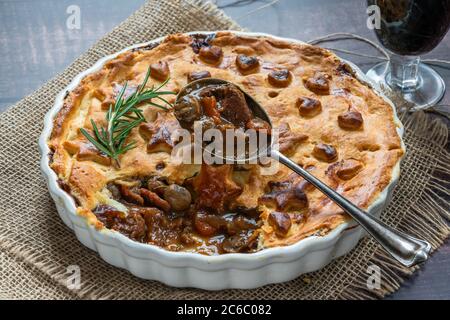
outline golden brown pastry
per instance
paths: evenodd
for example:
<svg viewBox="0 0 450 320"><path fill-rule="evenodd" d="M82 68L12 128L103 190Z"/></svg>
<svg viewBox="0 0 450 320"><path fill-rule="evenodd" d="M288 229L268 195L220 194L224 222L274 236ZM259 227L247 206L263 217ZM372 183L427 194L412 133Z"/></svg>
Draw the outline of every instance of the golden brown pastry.
<svg viewBox="0 0 450 320"><path fill-rule="evenodd" d="M61 186L75 199L79 212L98 228L107 228L120 232L136 241L154 244L170 250L182 250L210 254L237 252L251 252L270 247L288 245L314 234L323 235L348 219L341 209L298 176L281 165L278 174L265 176L258 165L230 166L174 164L169 155L176 144L171 135L179 126L172 110L165 111L146 103L139 105L146 121L134 129L128 138L136 143L136 147L120 155L120 168L81 135L80 127L92 133L91 119L100 127L106 125L105 115L127 80L127 94L132 94L143 80L149 67L152 72L146 87L157 86L169 78L164 90L177 92L190 81L206 77L220 78L235 83L255 98L266 110L275 128L279 128L281 151L362 208L367 208L390 182L392 171L403 153L392 108L369 87L357 79L348 67L329 51L305 44L295 44L267 37L242 36L227 32L219 32L210 36L177 34L168 36L157 46L139 48L123 53L106 63L102 69L87 76L64 98L64 104L54 121L54 128L48 143L52 151L51 166L58 176ZM175 99L175 95L166 97L171 104Z"/></svg>

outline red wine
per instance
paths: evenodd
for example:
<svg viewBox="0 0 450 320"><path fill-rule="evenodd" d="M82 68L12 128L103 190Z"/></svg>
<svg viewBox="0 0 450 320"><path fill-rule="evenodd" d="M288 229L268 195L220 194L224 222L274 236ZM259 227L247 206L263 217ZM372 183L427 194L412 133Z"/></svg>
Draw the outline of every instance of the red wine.
<svg viewBox="0 0 450 320"><path fill-rule="evenodd" d="M393 52L400 55L419 55L430 51L438 45L449 29L450 23L450 0L368 0L368 5L375 5L379 6L381 15L381 29L375 29L377 37L384 47Z"/></svg>

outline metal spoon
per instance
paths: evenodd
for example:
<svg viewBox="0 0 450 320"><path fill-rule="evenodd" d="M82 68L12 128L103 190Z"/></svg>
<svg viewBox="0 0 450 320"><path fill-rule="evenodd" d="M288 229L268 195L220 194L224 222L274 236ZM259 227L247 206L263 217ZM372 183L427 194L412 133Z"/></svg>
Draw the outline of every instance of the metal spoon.
<svg viewBox="0 0 450 320"><path fill-rule="evenodd" d="M366 212L358 207L310 173L282 154L277 150L270 148L268 150L264 150L271 158L275 159L289 168L298 174L322 192L340 207L365 229L387 252L404 266L410 267L427 260L432 246L428 242L416 238L402 232L396 230ZM263 108L249 95L237 86L225 80L211 78L207 78L192 82L182 89L177 96L177 101L183 96L194 90L211 85L230 84L234 86L244 93L248 105L255 116L267 122L272 126L271 120ZM259 151L257 155L263 155Z"/></svg>

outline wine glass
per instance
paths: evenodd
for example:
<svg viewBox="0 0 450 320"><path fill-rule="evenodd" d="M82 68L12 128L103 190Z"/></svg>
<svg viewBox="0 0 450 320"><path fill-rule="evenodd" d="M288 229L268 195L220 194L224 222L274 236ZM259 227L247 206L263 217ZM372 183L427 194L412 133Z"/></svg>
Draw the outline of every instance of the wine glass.
<svg viewBox="0 0 450 320"><path fill-rule="evenodd" d="M450 0L368 0L368 6L378 5L380 22L379 28L375 27L375 32L378 39L391 55L389 62L383 62L376 65L366 73L368 77L379 84L386 84L392 88L400 91L405 99L415 104L414 110L422 109L435 104L441 99L445 91L445 84L441 76L433 69L420 61L420 55L429 52L439 44L447 32L450 26Z"/></svg>

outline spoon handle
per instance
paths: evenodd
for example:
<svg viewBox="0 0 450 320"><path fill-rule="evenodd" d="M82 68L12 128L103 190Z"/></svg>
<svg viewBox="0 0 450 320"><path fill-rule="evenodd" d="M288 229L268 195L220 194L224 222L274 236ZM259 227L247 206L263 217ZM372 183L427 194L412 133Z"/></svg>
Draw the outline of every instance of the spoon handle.
<svg viewBox="0 0 450 320"><path fill-rule="evenodd" d="M398 231L390 227L381 221L362 210L331 188L291 160L276 150L271 150L271 157L277 160L291 169L301 176L326 195L354 219L391 255L404 266L410 267L427 260L432 246L427 242Z"/></svg>

